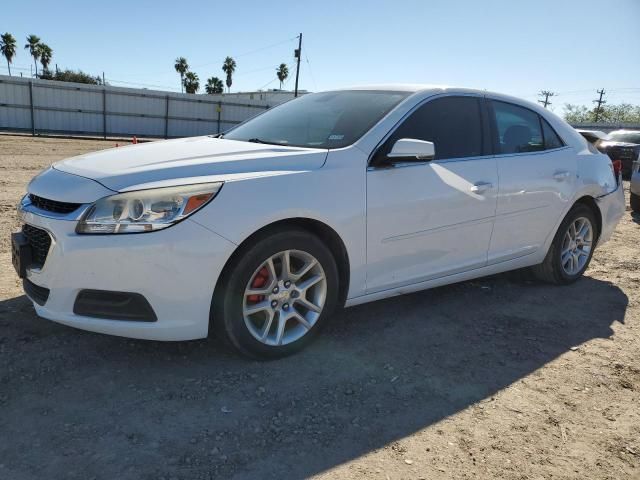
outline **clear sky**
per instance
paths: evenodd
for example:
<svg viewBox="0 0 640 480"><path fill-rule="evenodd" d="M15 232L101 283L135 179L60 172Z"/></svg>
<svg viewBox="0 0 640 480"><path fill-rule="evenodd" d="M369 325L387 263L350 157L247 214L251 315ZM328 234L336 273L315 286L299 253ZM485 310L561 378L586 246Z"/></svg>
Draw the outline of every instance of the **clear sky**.
<svg viewBox="0 0 640 480"><path fill-rule="evenodd" d="M293 89L295 36L303 31L303 58L300 87L314 91L342 86L390 82L447 84L494 90L534 100L541 89L558 92L553 99L555 110L561 113L564 102L590 104L598 88L606 88L608 103L640 103L640 0L483 0L295 1L281 0L240 1L112 0L107 1L21 0L5 2L0 19L0 30L11 32L23 47L27 34L35 33L54 50L54 62L61 68L78 68L96 75L104 72L109 84L179 90L179 78L173 67L175 57L185 56L203 84L210 75L225 78L220 66L228 54L238 61L231 91L244 91L279 87L274 72L279 63L287 63L292 76L283 87ZM20 47L13 72L29 75L32 63L27 51ZM0 59L0 73L6 73L6 64Z"/></svg>

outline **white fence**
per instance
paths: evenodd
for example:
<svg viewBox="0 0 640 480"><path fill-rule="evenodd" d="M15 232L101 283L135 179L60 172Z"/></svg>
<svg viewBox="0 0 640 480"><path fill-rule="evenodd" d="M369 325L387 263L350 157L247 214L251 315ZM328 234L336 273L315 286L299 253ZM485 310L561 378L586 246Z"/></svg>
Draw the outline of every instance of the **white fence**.
<svg viewBox="0 0 640 480"><path fill-rule="evenodd" d="M236 101L226 101L220 94L216 96L185 94L148 90L72 83L4 76L0 75L0 130L41 134L85 135L106 137L129 136L168 138L201 135L222 132L272 106L267 101L259 99Z"/></svg>

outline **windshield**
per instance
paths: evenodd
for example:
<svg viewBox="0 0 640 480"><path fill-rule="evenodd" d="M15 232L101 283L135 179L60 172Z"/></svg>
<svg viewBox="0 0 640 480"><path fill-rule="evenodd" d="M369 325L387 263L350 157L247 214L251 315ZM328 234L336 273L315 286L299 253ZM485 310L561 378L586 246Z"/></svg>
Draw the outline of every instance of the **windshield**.
<svg viewBox="0 0 640 480"><path fill-rule="evenodd" d="M609 135L611 140L614 140L620 142L625 142L629 143L640 144L640 132L613 132Z"/></svg>
<svg viewBox="0 0 640 480"><path fill-rule="evenodd" d="M348 146L356 141L410 93L405 92L374 91L339 91L308 94L274 108L236 127L223 136L227 139L291 146L334 149Z"/></svg>

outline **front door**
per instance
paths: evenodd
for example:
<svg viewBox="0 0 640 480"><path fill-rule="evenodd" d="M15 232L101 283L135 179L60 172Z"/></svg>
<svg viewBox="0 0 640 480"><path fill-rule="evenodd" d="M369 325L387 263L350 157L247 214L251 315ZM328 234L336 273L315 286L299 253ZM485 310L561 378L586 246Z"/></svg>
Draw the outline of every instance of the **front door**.
<svg viewBox="0 0 640 480"><path fill-rule="evenodd" d="M374 155L374 161L386 156L397 139L408 138L430 141L435 144L435 158L430 161L403 161L390 166L370 167L367 173L367 292L369 293L416 283L481 267L487 264L487 254L492 233L498 187L496 159L489 155L489 135L483 117L482 99L474 96L441 96L428 101L413 111L389 137Z"/></svg>

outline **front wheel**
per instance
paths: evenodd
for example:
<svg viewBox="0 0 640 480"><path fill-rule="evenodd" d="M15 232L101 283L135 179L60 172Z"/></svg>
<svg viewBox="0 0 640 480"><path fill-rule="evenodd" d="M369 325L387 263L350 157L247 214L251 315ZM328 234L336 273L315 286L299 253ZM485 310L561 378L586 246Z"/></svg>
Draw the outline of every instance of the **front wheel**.
<svg viewBox="0 0 640 480"><path fill-rule="evenodd" d="M290 229L259 238L237 255L223 276L220 290L214 298L213 313L213 323L238 351L253 358L278 358L294 353L306 345L318 332L336 305L338 294L338 276L336 263L329 249L315 236L305 230Z"/></svg>
<svg viewBox="0 0 640 480"><path fill-rule="evenodd" d="M550 283L561 284L571 284L581 277L590 263L599 235L597 224L593 210L584 204L577 204L569 212L561 224L556 234L543 263L533 268L533 272L539 279Z"/></svg>

